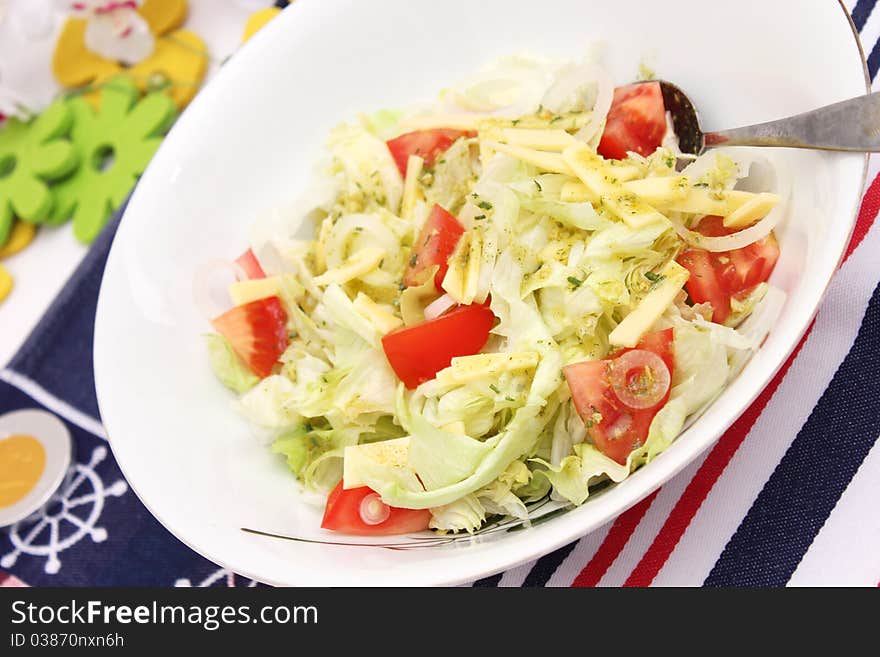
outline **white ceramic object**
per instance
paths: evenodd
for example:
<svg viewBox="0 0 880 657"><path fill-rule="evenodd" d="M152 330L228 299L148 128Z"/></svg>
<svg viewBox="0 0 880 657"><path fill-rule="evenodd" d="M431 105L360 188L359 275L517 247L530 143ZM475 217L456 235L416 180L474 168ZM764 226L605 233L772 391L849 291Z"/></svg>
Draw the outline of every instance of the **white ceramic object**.
<svg viewBox="0 0 880 657"><path fill-rule="evenodd" d="M37 439L43 447L45 454L45 461L43 469L33 488L21 499L11 505L0 507L0 527L10 525L28 516L47 502L60 485L69 467L72 454L72 440L67 427L55 416L45 411L37 409L24 409L10 412L0 416L0 441L16 435L30 436Z"/></svg>
<svg viewBox="0 0 880 657"><path fill-rule="evenodd" d="M866 157L856 154L784 152L793 174L792 212L780 232L782 256L772 281L789 294L782 316L766 344L711 408L661 456L623 482L572 511L530 529L449 545L407 550L302 543L244 533L242 527L318 540L352 540L319 529L321 509L305 504L282 460L257 443L229 405L232 397L212 376L200 334L209 329L191 301L190 284L197 265L215 257L234 257L244 248L249 224L258 213L301 192L329 128L358 112L405 105L424 99L496 56L523 51L578 57L590 42L606 43L605 65L616 81L633 80L641 60L686 90L699 108L706 128L743 125L785 116L865 93L864 59L846 13L836 2L811 0L808 12L801 0L706 2L699 0L669 0L662 2L555 0L532 2L448 0L442 3L406 0L298 0L227 63L179 120L139 183L112 248L101 291L95 335L95 372L100 407L114 453L133 489L164 526L202 555L237 572L270 583L292 585L426 585L464 583L538 557L593 530L645 497L708 448L761 391L804 333L848 242L863 185Z"/></svg>

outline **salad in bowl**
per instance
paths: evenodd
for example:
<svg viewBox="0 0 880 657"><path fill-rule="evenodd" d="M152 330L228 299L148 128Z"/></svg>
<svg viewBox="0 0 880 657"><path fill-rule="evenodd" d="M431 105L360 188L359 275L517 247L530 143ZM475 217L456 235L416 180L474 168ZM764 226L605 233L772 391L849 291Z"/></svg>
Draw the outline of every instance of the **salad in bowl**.
<svg viewBox="0 0 880 657"><path fill-rule="evenodd" d="M528 523L534 502L550 499L555 508L584 504L595 490L625 478L660 455L740 370L771 328L785 298L769 281L780 251L772 229L784 218L789 187L781 167L747 150L721 149L696 157L681 153L656 80L616 86L594 62L512 57L499 60L421 107L363 115L333 130L307 196L257 218L241 257L205 264L195 279L195 298L215 330L207 339L209 361L219 379L238 395L234 404L281 460L306 491L320 493L324 529L357 535L387 535L425 530L473 533L501 516Z"/></svg>

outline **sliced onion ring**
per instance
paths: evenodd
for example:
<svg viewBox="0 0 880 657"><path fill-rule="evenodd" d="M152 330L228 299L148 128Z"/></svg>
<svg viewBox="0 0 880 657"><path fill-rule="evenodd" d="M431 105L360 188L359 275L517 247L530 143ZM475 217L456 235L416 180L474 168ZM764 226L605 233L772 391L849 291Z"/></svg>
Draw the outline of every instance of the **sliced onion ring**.
<svg viewBox="0 0 880 657"><path fill-rule="evenodd" d="M762 219L750 227L727 236L713 237L708 237L689 229L678 220L672 219L673 225L677 233L685 242L691 246L713 252L729 251L743 248L767 236L780 221L783 217L783 210L784 204L779 204Z"/></svg>
<svg viewBox="0 0 880 657"><path fill-rule="evenodd" d="M599 66L592 66L589 72L595 80L597 85L596 97L589 122L576 133L575 138L588 143L595 137L606 120L613 101L614 85L610 77Z"/></svg>
<svg viewBox="0 0 880 657"><path fill-rule="evenodd" d="M198 267L193 278L192 291L194 303L202 315L208 320L212 320L230 309L233 305L229 297L228 286L232 283L247 279L247 273L236 263L228 260L216 259L204 263Z"/></svg>
<svg viewBox="0 0 880 657"><path fill-rule="evenodd" d="M448 294L444 294L425 307L424 314L426 320L431 320L435 319L443 314L458 303Z"/></svg>
<svg viewBox="0 0 880 657"><path fill-rule="evenodd" d="M268 241L261 246L256 250L251 249L257 261L267 276L271 276L281 274L291 270L290 266L286 263L279 247L274 241Z"/></svg>
<svg viewBox="0 0 880 657"><path fill-rule="evenodd" d="M360 519L367 525L377 525L387 520L391 512L391 507L384 503L378 494L371 493L362 498L359 508Z"/></svg>
<svg viewBox="0 0 880 657"><path fill-rule="evenodd" d="M735 161L740 175L731 187L774 192L783 200L762 219L750 227L727 236L708 237L690 230L679 220L671 218L674 227L678 235L691 246L713 252L729 251L745 247L767 236L784 217L786 205L791 195L791 181L789 171L784 161L771 161L748 150L732 149L721 149L717 152ZM715 153L708 153L701 156L681 173L692 179L699 178L715 165Z"/></svg>
<svg viewBox="0 0 880 657"><path fill-rule="evenodd" d="M563 114L578 110L591 110L596 106L599 99L599 78L605 74L594 64L585 61L566 64L556 72L554 80L545 92L541 101L541 106L556 114ZM591 94L586 89L593 83L597 84L595 93ZM610 98L608 103L610 107Z"/></svg>
<svg viewBox="0 0 880 657"><path fill-rule="evenodd" d="M622 403L633 409L645 409L654 407L661 402L669 390L671 383L671 376L668 368L663 360L656 354L650 351L641 349L634 349L623 354L612 361L610 378L615 393ZM629 375L635 370L640 370L651 374L647 377L641 377L642 380L648 378L648 385L642 389L634 389Z"/></svg>

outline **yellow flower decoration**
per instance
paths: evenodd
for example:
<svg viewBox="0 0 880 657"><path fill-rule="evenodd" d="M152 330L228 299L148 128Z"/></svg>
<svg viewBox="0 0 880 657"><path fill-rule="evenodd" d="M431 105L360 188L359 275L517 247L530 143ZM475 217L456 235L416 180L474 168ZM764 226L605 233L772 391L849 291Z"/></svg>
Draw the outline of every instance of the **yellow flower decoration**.
<svg viewBox="0 0 880 657"><path fill-rule="evenodd" d="M155 50L149 57L133 66L126 68L114 60L107 59L87 49L84 36L87 22L80 19L68 19L63 27L57 42L52 63L54 75L61 85L67 87L95 87L83 95L97 110L100 100L100 87L113 76L121 74L129 75L144 93L158 80L167 80L169 84L165 91L180 109L184 108L196 94L206 74L208 63L208 54L204 42L192 31L176 29L184 23L188 9L186 0L146 0L138 11L149 25L156 39Z"/></svg>
<svg viewBox="0 0 880 657"><path fill-rule="evenodd" d="M11 274L4 267L0 266L0 303L2 303L11 292L14 285L14 280Z"/></svg>
<svg viewBox="0 0 880 657"><path fill-rule="evenodd" d="M35 236L37 228L34 224L18 220L14 225L7 241L0 249L0 259L8 258L24 249L32 242Z"/></svg>
<svg viewBox="0 0 880 657"><path fill-rule="evenodd" d="M275 6L271 6L255 11L248 19L243 30L242 43L246 42L257 32L264 27L267 23L281 12L280 8Z"/></svg>

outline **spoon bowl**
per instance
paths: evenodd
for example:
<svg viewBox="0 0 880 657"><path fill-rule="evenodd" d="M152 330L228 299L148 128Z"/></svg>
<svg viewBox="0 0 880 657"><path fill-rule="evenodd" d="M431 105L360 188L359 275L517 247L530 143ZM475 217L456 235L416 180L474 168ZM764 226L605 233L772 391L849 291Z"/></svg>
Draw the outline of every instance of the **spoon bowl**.
<svg viewBox="0 0 880 657"><path fill-rule="evenodd" d="M734 129L704 132L701 126L697 110L685 92L671 82L659 80L665 107L669 113L682 153L698 155L713 147L724 146L763 146L858 152L880 152L880 92L871 93L790 117Z"/></svg>

